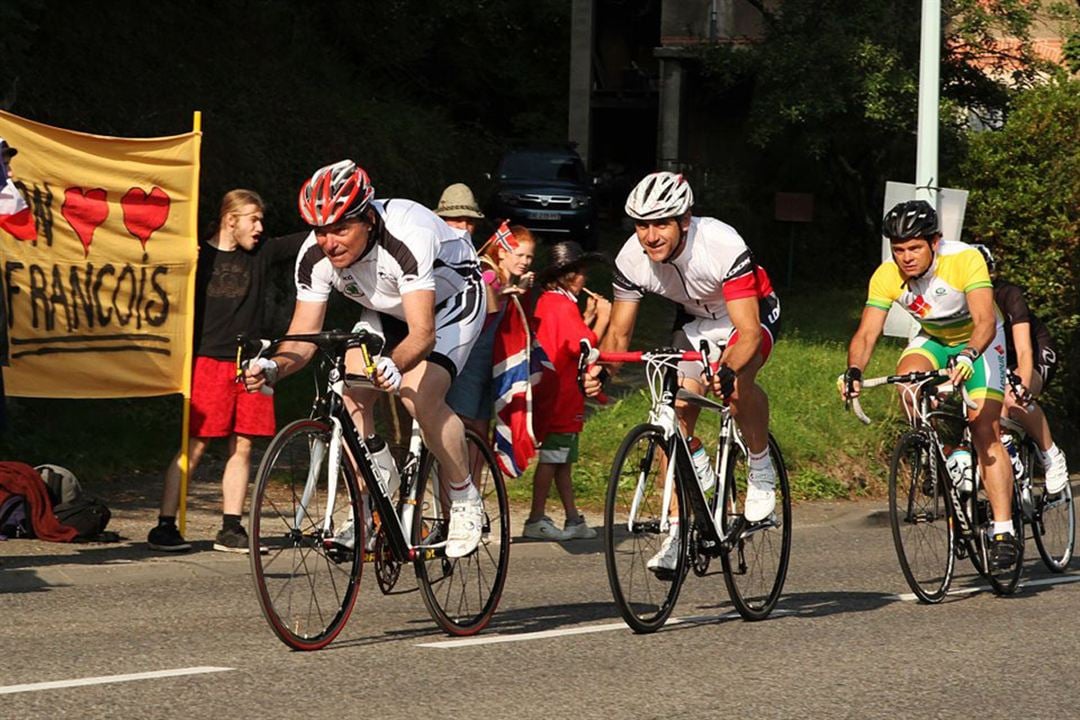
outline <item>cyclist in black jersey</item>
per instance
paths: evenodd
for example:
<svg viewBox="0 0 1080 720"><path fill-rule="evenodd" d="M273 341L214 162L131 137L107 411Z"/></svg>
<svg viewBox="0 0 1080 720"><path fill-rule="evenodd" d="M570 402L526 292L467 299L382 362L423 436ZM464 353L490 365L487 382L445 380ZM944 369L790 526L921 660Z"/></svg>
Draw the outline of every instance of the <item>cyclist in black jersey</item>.
<svg viewBox="0 0 1080 720"><path fill-rule="evenodd" d="M1035 441L1039 448L1045 473L1046 489L1048 493L1055 494L1061 491L1069 480L1066 456L1054 442L1045 414L1036 401L1051 381L1056 371L1057 355L1049 330L1029 308L1021 287L998 278L994 257L986 245L976 244L976 248L982 253L992 277L995 301L1005 320L1006 351L1008 371L1016 376L1030 398L1018 398L1011 384L1006 387L1004 414L1020 424Z"/></svg>

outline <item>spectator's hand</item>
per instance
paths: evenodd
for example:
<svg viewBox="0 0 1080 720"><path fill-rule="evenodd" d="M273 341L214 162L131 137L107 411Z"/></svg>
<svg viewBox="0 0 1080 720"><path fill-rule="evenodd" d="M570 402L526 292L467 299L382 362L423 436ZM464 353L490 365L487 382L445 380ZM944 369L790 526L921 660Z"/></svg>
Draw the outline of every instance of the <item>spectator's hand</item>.
<svg viewBox="0 0 1080 720"><path fill-rule="evenodd" d="M596 313L599 320L606 320L610 319L612 307L612 303L602 296L595 296L594 300L596 305Z"/></svg>
<svg viewBox="0 0 1080 720"><path fill-rule="evenodd" d="M523 290L527 289L532 287L535 281L535 272L529 271L521 276L518 282L517 286Z"/></svg>
<svg viewBox="0 0 1080 720"><path fill-rule="evenodd" d="M590 365L585 371L582 381L583 390L586 397L596 397L603 391L603 385L609 374L605 369L598 365Z"/></svg>
<svg viewBox="0 0 1080 720"><path fill-rule="evenodd" d="M402 380L402 374L392 359L388 356L381 356L376 363L376 372L373 381L376 387L382 390L393 393L399 390Z"/></svg>

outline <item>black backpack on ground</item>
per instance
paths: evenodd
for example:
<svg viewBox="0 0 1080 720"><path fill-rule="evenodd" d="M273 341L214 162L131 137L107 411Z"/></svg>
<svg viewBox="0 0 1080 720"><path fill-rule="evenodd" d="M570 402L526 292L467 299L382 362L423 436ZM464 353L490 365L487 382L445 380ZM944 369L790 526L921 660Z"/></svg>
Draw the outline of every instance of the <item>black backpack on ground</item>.
<svg viewBox="0 0 1080 720"><path fill-rule="evenodd" d="M60 523L76 530L78 540L96 540L104 531L111 517L108 507L99 499L85 494L81 485L76 477L70 470L56 465L40 465L35 468L42 477L53 505L53 511Z"/></svg>

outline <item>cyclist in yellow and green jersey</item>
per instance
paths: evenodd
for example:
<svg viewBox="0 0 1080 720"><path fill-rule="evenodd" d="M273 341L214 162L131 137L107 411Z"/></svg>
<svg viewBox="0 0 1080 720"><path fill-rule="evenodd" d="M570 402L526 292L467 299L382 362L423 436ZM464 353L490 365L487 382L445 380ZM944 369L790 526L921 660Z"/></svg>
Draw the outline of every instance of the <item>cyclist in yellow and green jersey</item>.
<svg viewBox="0 0 1080 720"><path fill-rule="evenodd" d="M1006 350L1003 319L994 302L993 289L986 264L978 250L964 243L942 241L937 212L928 202L917 200L897 204L883 218L883 235L890 240L892 258L882 263L871 277L867 301L858 327L849 346L847 371L841 376L840 391L845 400L859 396L862 374L883 331L890 304L897 301L918 323L921 329L902 353L897 366L897 374L948 368L953 386L964 385L976 407L968 410L968 420L981 474L993 512L989 560L998 570L1013 566L1018 554L1012 520L1013 475L1010 460L1000 441L999 419L1003 402L1006 373Z"/></svg>

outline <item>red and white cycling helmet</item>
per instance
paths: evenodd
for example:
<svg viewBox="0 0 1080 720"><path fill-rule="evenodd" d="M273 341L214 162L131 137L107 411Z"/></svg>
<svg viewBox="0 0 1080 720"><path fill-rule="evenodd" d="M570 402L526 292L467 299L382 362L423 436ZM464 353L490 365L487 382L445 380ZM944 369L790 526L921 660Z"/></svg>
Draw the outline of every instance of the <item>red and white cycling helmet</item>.
<svg viewBox="0 0 1080 720"><path fill-rule="evenodd" d="M303 185L299 194L299 209L304 222L315 227L323 227L357 215L366 210L374 194L374 189L366 172L351 160L347 159L319 169Z"/></svg>
<svg viewBox="0 0 1080 720"><path fill-rule="evenodd" d="M688 182L681 174L665 171L650 173L638 183L629 194L625 206L625 213L632 218L640 220L653 220L681 216L693 206L693 193Z"/></svg>

